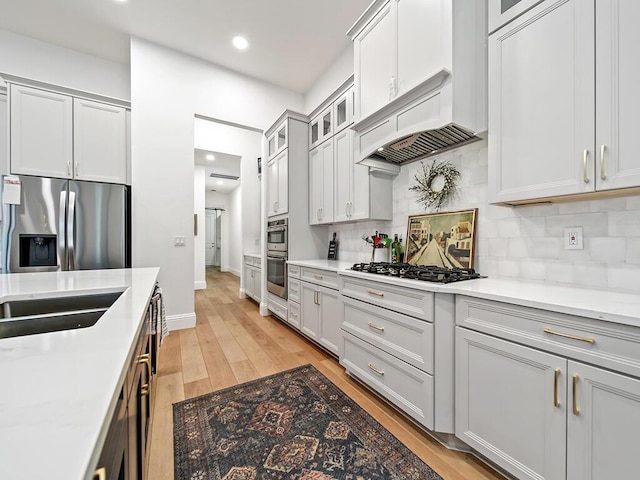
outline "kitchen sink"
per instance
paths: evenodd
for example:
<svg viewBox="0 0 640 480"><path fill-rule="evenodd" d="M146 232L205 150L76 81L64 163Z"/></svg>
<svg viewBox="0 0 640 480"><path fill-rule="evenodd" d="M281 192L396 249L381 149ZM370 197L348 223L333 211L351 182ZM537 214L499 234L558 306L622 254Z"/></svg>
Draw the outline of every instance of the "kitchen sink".
<svg viewBox="0 0 640 480"><path fill-rule="evenodd" d="M5 338L29 335L84 328L93 326L123 292L110 293L25 300L13 300L0 304L0 338Z"/></svg>

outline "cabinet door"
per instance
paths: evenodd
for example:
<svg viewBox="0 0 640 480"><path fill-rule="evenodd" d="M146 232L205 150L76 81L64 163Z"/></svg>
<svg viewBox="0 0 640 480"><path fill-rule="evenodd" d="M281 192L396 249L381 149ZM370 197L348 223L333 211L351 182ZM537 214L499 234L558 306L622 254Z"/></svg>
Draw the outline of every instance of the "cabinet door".
<svg viewBox="0 0 640 480"><path fill-rule="evenodd" d="M397 17L397 95L403 94L444 67L450 67L444 63L443 52L443 9L444 0L396 0Z"/></svg>
<svg viewBox="0 0 640 480"><path fill-rule="evenodd" d="M356 118L361 119L373 113L386 104L393 98L394 92L392 88L395 83L396 69L396 59L395 28L390 2L379 12L367 26L354 40L354 55L355 69L354 73L356 93Z"/></svg>
<svg viewBox="0 0 640 480"><path fill-rule="evenodd" d="M266 194L268 213L266 214L270 217L276 215L276 210L278 195L278 164L275 158L267 162L267 190Z"/></svg>
<svg viewBox="0 0 640 480"><path fill-rule="evenodd" d="M10 141L11 173L66 178L72 178L73 144L72 122L73 118L73 101L72 97L19 85L10 85Z"/></svg>
<svg viewBox="0 0 640 480"><path fill-rule="evenodd" d="M310 223L312 225L316 224L329 223L333 222L333 139L330 139L309 153L309 163Z"/></svg>
<svg viewBox="0 0 640 480"><path fill-rule="evenodd" d="M596 166L595 179L598 190L605 190L640 186L640 158L637 151L636 136L640 126L638 115L640 108L640 94L637 89L640 82L640 69L638 65L636 47L640 42L640 30L637 25L640 18L640 2L628 2L617 0L596 2Z"/></svg>
<svg viewBox="0 0 640 480"><path fill-rule="evenodd" d="M244 265L244 287L245 295L252 298L254 297L254 279L253 270L251 267Z"/></svg>
<svg viewBox="0 0 640 480"><path fill-rule="evenodd" d="M276 214L283 214L288 212L288 151L286 150L279 154L276 160L278 164L277 170L278 172L277 178L278 182L277 191L278 189Z"/></svg>
<svg viewBox="0 0 640 480"><path fill-rule="evenodd" d="M9 174L8 151L9 146L8 141L8 109L7 96L3 94L0 94L0 175Z"/></svg>
<svg viewBox="0 0 640 480"><path fill-rule="evenodd" d="M566 465L566 359L461 328L456 326L456 368L455 431L457 437L519 479L538 480L564 480Z"/></svg>
<svg viewBox="0 0 640 480"><path fill-rule="evenodd" d="M334 221L338 222L350 220L352 212L353 174L353 130L348 129L342 131L334 136L333 140L334 144L335 178L335 182Z"/></svg>
<svg viewBox="0 0 640 480"><path fill-rule="evenodd" d="M314 340L318 340L320 332L320 310L318 302L319 288L315 285L305 282L301 282L301 302L300 306L301 310L300 315L300 328L303 333Z"/></svg>
<svg viewBox="0 0 640 480"><path fill-rule="evenodd" d="M491 32L515 18L541 1L542 0L488 0L488 14L489 32Z"/></svg>
<svg viewBox="0 0 640 480"><path fill-rule="evenodd" d="M126 184L128 167L127 162L127 147L126 110L121 107L75 98L74 106L74 179Z"/></svg>
<svg viewBox="0 0 640 480"><path fill-rule="evenodd" d="M595 84L594 69L594 4L592 0L550 0L535 7L489 37L489 187L490 201L507 202L594 191L593 165Z"/></svg>
<svg viewBox="0 0 640 480"><path fill-rule="evenodd" d="M339 344L342 338L341 325L341 321L338 308L338 292L324 287L318 287L317 301L320 312L319 331L319 342L333 354L338 355Z"/></svg>
<svg viewBox="0 0 640 480"><path fill-rule="evenodd" d="M640 380L571 361L569 361L568 369L569 375L568 438L567 442L568 448L567 480L626 479L637 478L638 436L640 429Z"/></svg>
<svg viewBox="0 0 640 480"><path fill-rule="evenodd" d="M333 134L335 135L353 122L353 106L354 88L352 87L337 99L333 103L333 119L334 125Z"/></svg>

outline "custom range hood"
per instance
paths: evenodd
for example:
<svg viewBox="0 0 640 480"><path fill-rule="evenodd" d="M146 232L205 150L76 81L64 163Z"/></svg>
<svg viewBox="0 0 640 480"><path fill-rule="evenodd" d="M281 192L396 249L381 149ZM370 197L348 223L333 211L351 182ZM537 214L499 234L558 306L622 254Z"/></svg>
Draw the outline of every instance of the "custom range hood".
<svg viewBox="0 0 640 480"><path fill-rule="evenodd" d="M401 38L401 21L407 22L408 14L402 19L399 3L391 2L391 13L397 22L395 69L389 81L389 99L381 106L379 98L367 92L367 88L375 83L364 75L371 69L364 63L367 58L377 59L374 51L367 57L366 37L379 17L384 14L388 4L381 0L372 4L371 16L363 15L349 32L356 47L356 120L352 128L355 132L355 161L382 172L397 173L402 165L429 157L481 139L486 132L487 70L487 56L486 13L481 2L474 0L458 0L454 2L441 2L439 44L437 48L431 45L409 43Z"/></svg>

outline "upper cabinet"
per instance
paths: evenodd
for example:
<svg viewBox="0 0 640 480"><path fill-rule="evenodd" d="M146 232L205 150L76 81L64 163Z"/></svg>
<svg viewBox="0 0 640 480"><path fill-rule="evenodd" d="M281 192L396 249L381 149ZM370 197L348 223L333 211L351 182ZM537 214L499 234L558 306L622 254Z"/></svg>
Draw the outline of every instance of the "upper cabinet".
<svg viewBox="0 0 640 480"><path fill-rule="evenodd" d="M490 33L514 19L542 1L543 0L488 0L488 25Z"/></svg>
<svg viewBox="0 0 640 480"><path fill-rule="evenodd" d="M353 123L354 113L354 101L355 89L352 87L342 94L333 102L332 107L334 123L333 133L337 134L345 128Z"/></svg>
<svg viewBox="0 0 640 480"><path fill-rule="evenodd" d="M124 107L88 100L41 89L11 83L10 90L10 173L125 184L128 183L129 162L128 151L127 112Z"/></svg>
<svg viewBox="0 0 640 480"><path fill-rule="evenodd" d="M4 174L8 173L8 103L6 94L0 92L0 174Z"/></svg>
<svg viewBox="0 0 640 480"><path fill-rule="evenodd" d="M640 186L640 158L636 155L635 134L640 124L636 113L640 107L640 95L637 90L640 74L633 46L640 42L637 22L640 18L640 6L637 2L578 0L546 0L489 36L489 200L496 203L524 203L563 196Z"/></svg>
<svg viewBox="0 0 640 480"><path fill-rule="evenodd" d="M330 104L326 109L313 118L309 124L309 147L310 149L314 148L332 136L334 132L333 128L334 124L333 120L334 116L333 108Z"/></svg>
<svg viewBox="0 0 640 480"><path fill-rule="evenodd" d="M288 152L285 150L274 158L270 159L267 164L268 185L267 192L268 217L288 213Z"/></svg>
<svg viewBox="0 0 640 480"><path fill-rule="evenodd" d="M288 143L288 123L285 119L275 130L275 131L268 136L268 155L269 159L274 157L283 151L287 147Z"/></svg>

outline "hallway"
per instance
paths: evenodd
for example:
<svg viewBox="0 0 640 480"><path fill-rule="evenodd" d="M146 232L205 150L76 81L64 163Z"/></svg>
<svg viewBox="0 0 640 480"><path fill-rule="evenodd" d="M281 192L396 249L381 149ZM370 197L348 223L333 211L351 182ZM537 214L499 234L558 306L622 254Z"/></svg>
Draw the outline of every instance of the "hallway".
<svg viewBox="0 0 640 480"><path fill-rule="evenodd" d="M160 350L158 372L155 389L155 405L153 414L148 476L150 480L173 479L173 442L172 403L309 363L313 365L434 469L446 480L478 479L487 480L502 479L471 455L452 451L445 448L349 377L335 359L272 316L261 317L257 304L251 300L238 298L239 279L230 273L222 273L216 268L207 268L207 281L209 288L195 292L196 328L174 331L166 338Z"/></svg>

